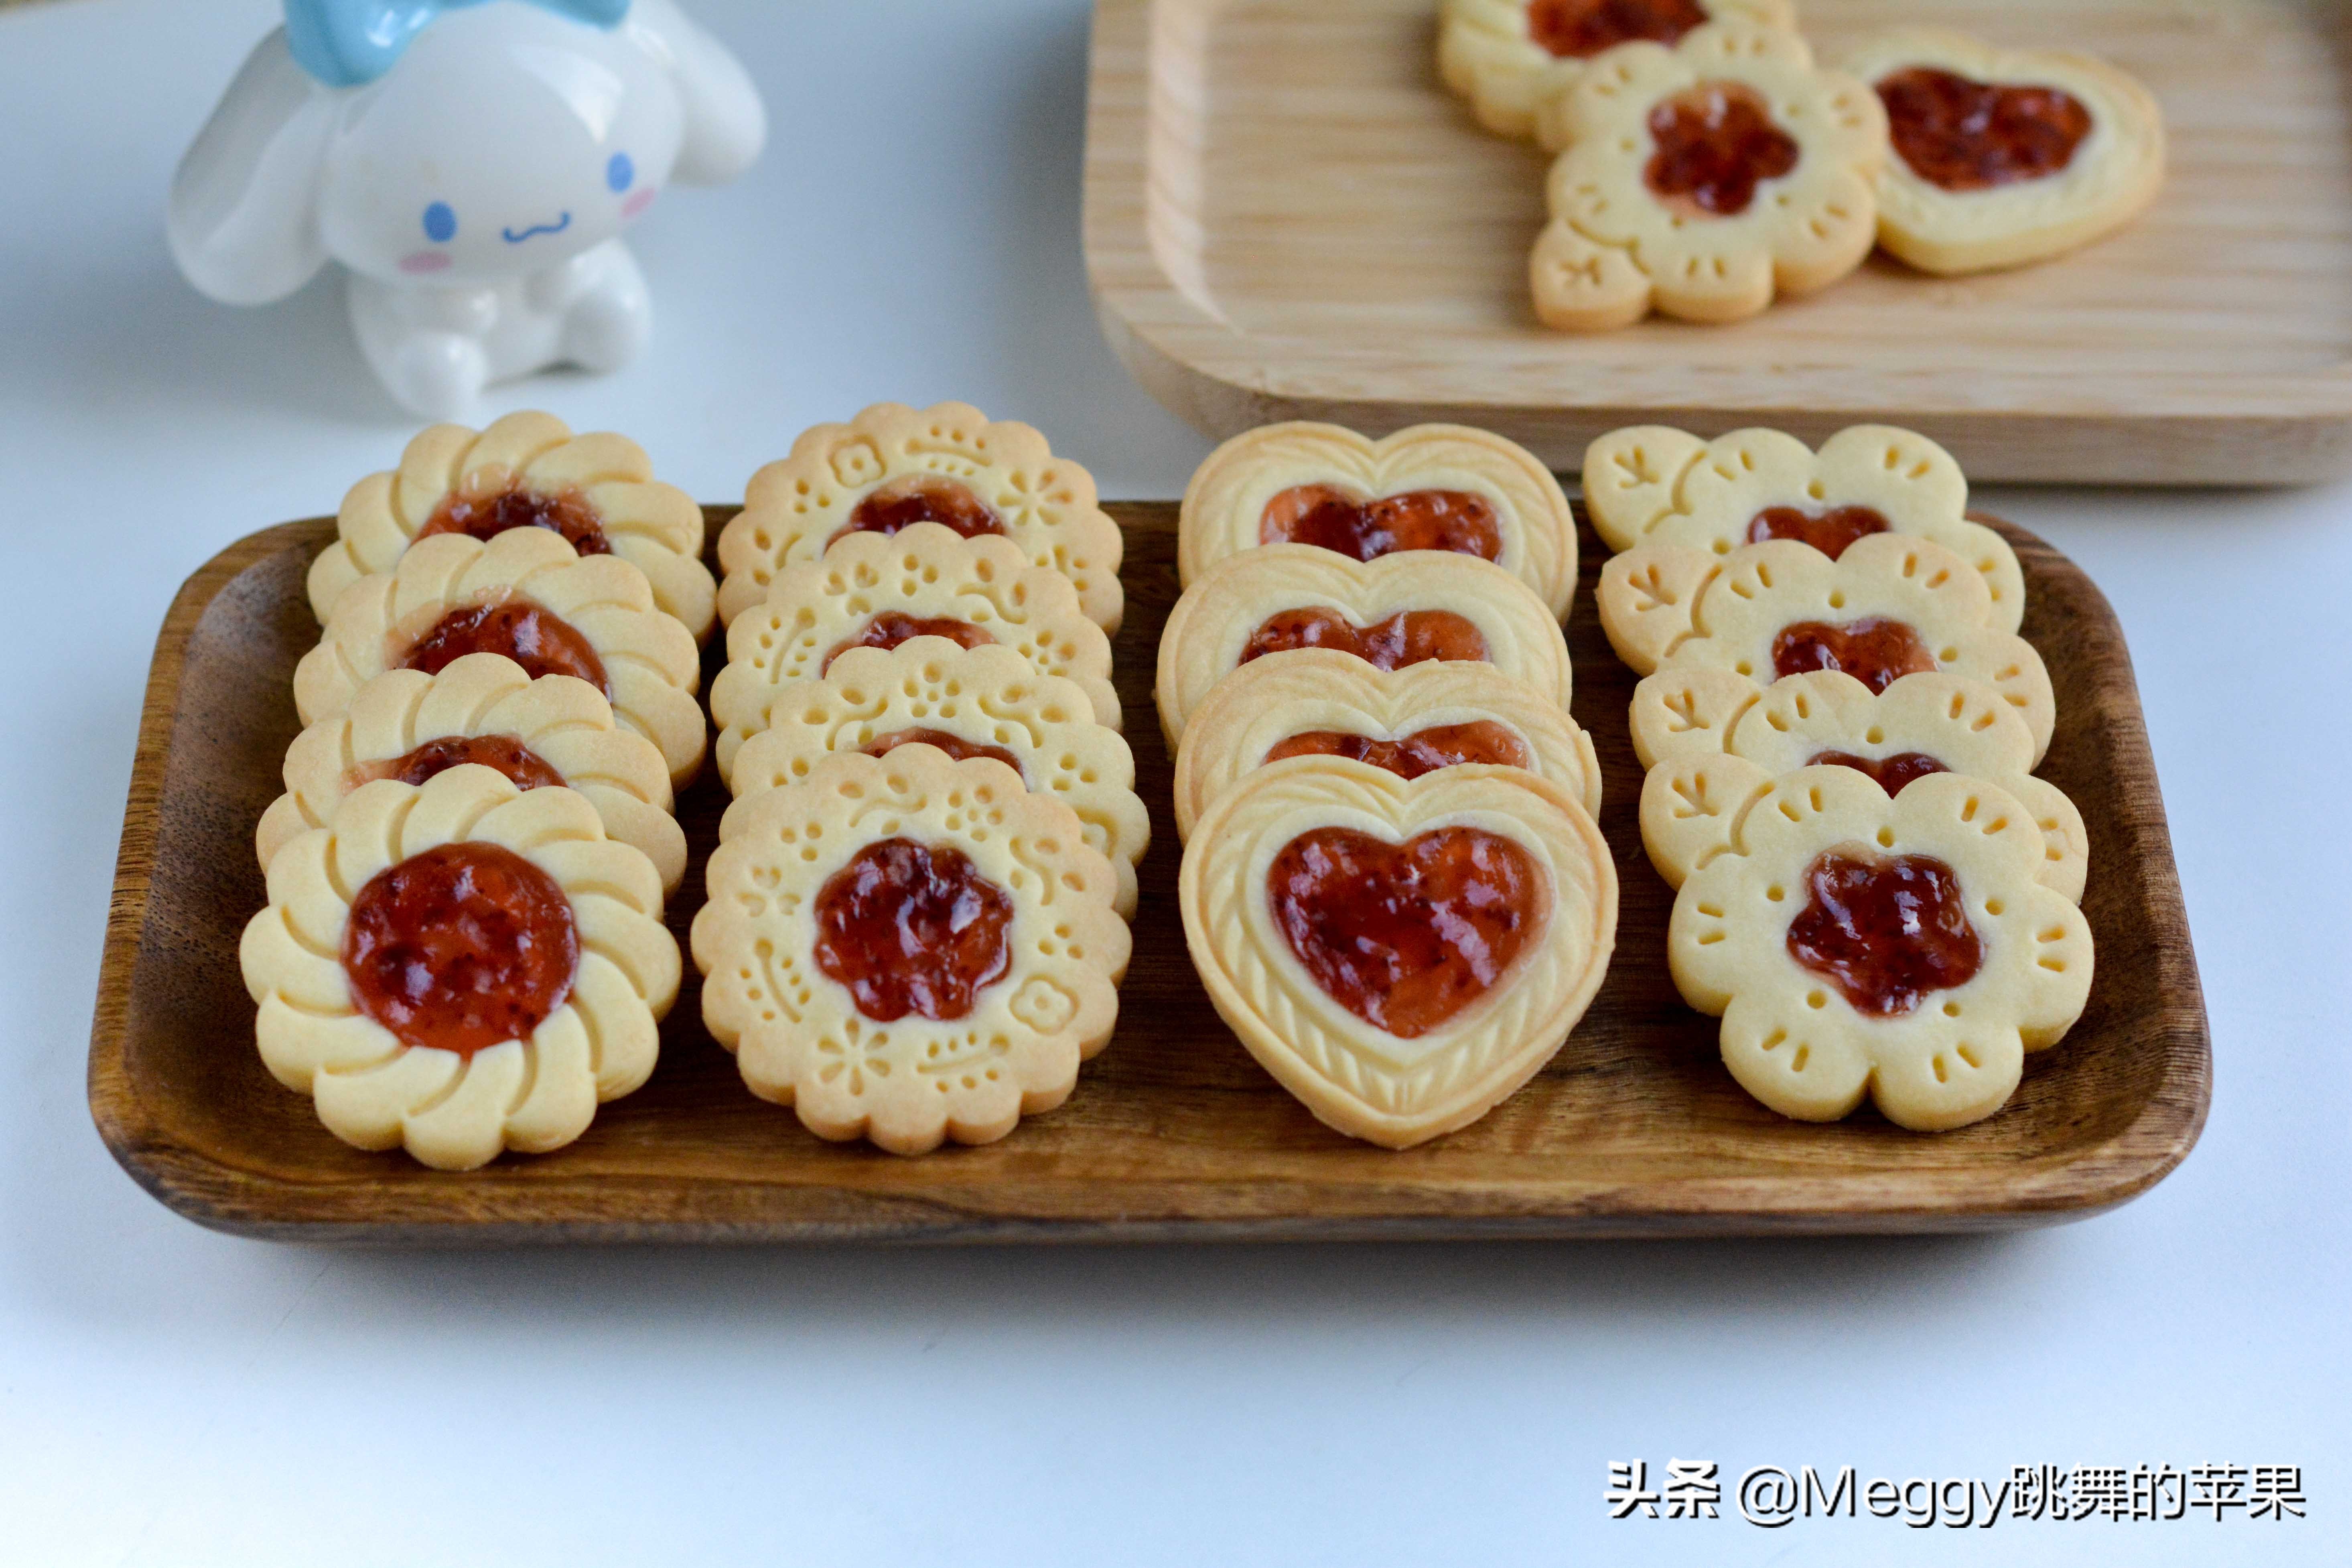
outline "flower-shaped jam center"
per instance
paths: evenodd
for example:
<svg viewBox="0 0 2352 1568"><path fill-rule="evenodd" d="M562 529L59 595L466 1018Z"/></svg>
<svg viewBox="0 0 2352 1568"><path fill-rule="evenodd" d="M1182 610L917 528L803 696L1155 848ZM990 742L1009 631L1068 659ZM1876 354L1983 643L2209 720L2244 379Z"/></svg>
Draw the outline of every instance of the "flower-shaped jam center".
<svg viewBox="0 0 2352 1568"><path fill-rule="evenodd" d="M560 533L580 556L611 552L599 513L580 490L569 487L550 493L517 487L490 492L456 491L446 497L419 532L419 536L456 532L486 542L514 528L538 527Z"/></svg>
<svg viewBox="0 0 2352 1568"><path fill-rule="evenodd" d="M1759 543L1775 540L1795 540L1808 544L1834 560L1860 538L1889 531L1889 521L1875 510L1862 506L1843 506L1812 513L1794 507L1776 506L1759 512L1748 526L1745 542Z"/></svg>
<svg viewBox="0 0 2352 1568"><path fill-rule="evenodd" d="M1317 829L1294 839L1275 857L1266 877L1270 911L1292 951L1323 990L1353 1015L1395 1037L1412 1039L1440 1026L1487 992L1541 927L1547 879L1528 852L1508 837L1467 827L1432 830L1396 845L1348 828Z"/></svg>
<svg viewBox="0 0 2352 1568"><path fill-rule="evenodd" d="M1938 68L1915 66L1883 79L1875 88L1888 112L1892 145L1916 174L1947 191L1968 192L2045 177L2063 171L2093 128L2093 116L2082 101L2057 87L1988 84Z"/></svg>
<svg viewBox="0 0 2352 1568"><path fill-rule="evenodd" d="M1267 503L1261 521L1261 543L1307 543L1366 562L1396 551L1437 550L1497 560L1501 552L1500 528L1493 505L1484 497L1469 492L1425 489L1370 500L1330 485L1310 484L1286 489Z"/></svg>
<svg viewBox="0 0 2352 1568"><path fill-rule="evenodd" d="M1948 864L1929 856L1884 857L1832 849L1817 858L1805 872L1810 899L1788 929L1787 948L1798 963L1832 983L1859 1013L1882 1019L1908 1015L1932 992L1963 985L1982 967L1982 942L1968 919L1958 879Z"/></svg>
<svg viewBox="0 0 2352 1568"><path fill-rule="evenodd" d="M466 606L449 611L410 647L401 666L435 675L466 654L486 652L502 655L517 663L533 679L562 674L585 680L610 695L605 668L594 647L583 634L556 614L520 595L509 595L499 601Z"/></svg>
<svg viewBox="0 0 2352 1568"><path fill-rule="evenodd" d="M1450 611L1401 611L1366 627L1357 627L1337 612L1323 608L1301 608L1279 613L1268 618L1251 637L1238 662L1246 663L1268 654L1308 647L1327 647L1348 653L1382 669L1394 669L1426 661L1484 661L1489 657L1486 642L1475 623Z"/></svg>
<svg viewBox="0 0 2352 1568"><path fill-rule="evenodd" d="M1526 14L1530 39L1556 57L1584 58L1627 41L1648 40L1671 45L1709 18L1698 0L1531 0Z"/></svg>
<svg viewBox="0 0 2352 1568"><path fill-rule="evenodd" d="M1841 670L1857 678L1874 693L1882 693L1894 680L1905 675L1936 670L1937 659L1909 624L1893 618L1871 616L1841 625L1812 620L1787 626L1775 637L1770 653L1778 678L1817 670Z"/></svg>
<svg viewBox="0 0 2352 1568"><path fill-rule="evenodd" d="M968 741L947 731L923 727L912 727L880 735L860 749L868 756L882 757L902 745L929 744L955 761L984 757L1003 763L1019 773L1023 772L1018 755L1006 748Z"/></svg>
<svg viewBox="0 0 2352 1568"><path fill-rule="evenodd" d="M511 851L490 843L467 842L431 847L373 877L352 902L341 957L357 1008L409 1046L470 1054L508 1041L527 1039L568 997L578 968L579 941L572 907L554 878Z"/></svg>
<svg viewBox="0 0 2352 1568"><path fill-rule="evenodd" d="M453 767L470 763L490 767L523 790L564 785L564 776L512 735L451 736L428 742L398 758L375 764L366 771L369 778L389 778L418 786Z"/></svg>
<svg viewBox="0 0 2352 1568"><path fill-rule="evenodd" d="M827 652L820 668L821 675L839 655L853 647L866 647L891 649L915 637L928 636L945 637L966 648L994 644L995 638L983 628L961 619L943 617L919 617L895 611L885 611L872 617L858 634L837 644Z"/></svg>
<svg viewBox="0 0 2352 1568"><path fill-rule="evenodd" d="M997 514L961 480L929 475L909 475L883 484L858 502L845 523L830 537L827 544L854 532L870 532L889 536L921 521L942 524L964 538L1005 532Z"/></svg>
<svg viewBox="0 0 2352 1568"><path fill-rule="evenodd" d="M1949 771L1936 758L1925 752L1906 752L1874 760L1836 750L1824 750L1809 758L1807 766L1841 766L1859 772L1872 778L1891 798L1916 779Z"/></svg>
<svg viewBox="0 0 2352 1568"><path fill-rule="evenodd" d="M877 1022L893 1022L911 1012L936 1022L966 1017L980 992L1005 977L1011 966L1009 931L1014 907L1004 890L981 875L968 858L953 847L923 845L896 837L864 847L821 888L814 908L817 929L814 954L820 971L848 988L860 1013Z"/></svg>
<svg viewBox="0 0 2352 1568"><path fill-rule="evenodd" d="M1734 216L1748 208L1761 182L1789 174L1799 163L1801 146L1773 121L1767 101L1750 87L1735 81L1705 81L1657 102L1647 121L1655 149L1643 172L1647 185L1672 208L1690 216Z"/></svg>
<svg viewBox="0 0 2352 1568"><path fill-rule="evenodd" d="M1476 763L1526 768L1530 761L1525 743L1509 728L1491 721L1475 721L1461 724L1428 727L1396 739L1381 739L1335 731L1314 731L1293 735L1270 749L1265 759L1268 763L1301 755L1332 755L1360 760L1409 780L1454 765Z"/></svg>

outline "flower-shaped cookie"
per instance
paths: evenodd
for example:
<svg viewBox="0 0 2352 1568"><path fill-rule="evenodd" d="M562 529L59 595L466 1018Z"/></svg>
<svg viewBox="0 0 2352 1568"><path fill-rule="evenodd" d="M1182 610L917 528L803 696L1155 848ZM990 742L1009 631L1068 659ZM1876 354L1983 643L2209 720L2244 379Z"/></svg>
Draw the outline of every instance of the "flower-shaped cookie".
<svg viewBox="0 0 2352 1568"><path fill-rule="evenodd" d="M1641 39L1670 45L1712 19L1787 28L1796 26L1790 0L1446 0L1439 29L1439 65L1448 88L1468 100L1481 122L1499 135L1522 139L1534 136L1538 106L1575 83L1591 59L1616 45Z"/></svg>
<svg viewBox="0 0 2352 1568"><path fill-rule="evenodd" d="M1488 562L1449 552L1408 552L1360 563L1313 545L1269 545L1216 563L1185 590L1168 617L1159 648L1156 693L1162 727L1172 747L1216 684L1234 670L1267 654L1307 647L1333 648L1385 669L1434 660L1474 660L1490 663L1566 709L1570 698L1571 668L1565 640L1549 608L1517 577Z"/></svg>
<svg viewBox="0 0 2352 1568"><path fill-rule="evenodd" d="M1318 545L1361 561L1409 550L1444 550L1494 561L1527 583L1559 619L1566 617L1577 579L1576 525L1569 502L1555 478L1533 455L1502 437L1464 426L1413 426L1375 442L1340 426L1299 422L1260 426L1223 443L1196 471L1186 489L1180 523L1180 578L1187 586L1220 561L1241 552L1284 542Z"/></svg>
<svg viewBox="0 0 2352 1568"><path fill-rule="evenodd" d="M1131 919L1139 898L1135 869L1150 843L1150 816L1134 788L1135 766L1126 740L1095 720L1087 694L1073 681L1041 674L1015 650L996 646L963 649L944 638L919 637L891 649L852 647L822 677L769 688L766 725L736 745L737 731L721 731L717 760L738 799L804 779L825 756L846 751L884 757L907 745L930 744L955 759L988 755L1014 768L1027 787L1062 799L1077 816L1085 842L1108 858L1117 877L1116 908Z"/></svg>
<svg viewBox="0 0 2352 1568"><path fill-rule="evenodd" d="M509 658L488 653L464 656L436 675L411 669L388 669L362 687L346 710L306 729L289 750L283 770L287 791L263 814L257 835L257 850L265 873L278 849L299 834L326 825L340 800L361 784L384 777L417 784L468 762L491 767L525 790L556 784L572 788L596 806L607 836L641 850L655 863L666 892L677 889L688 858L684 834L672 813L673 789L660 750L644 736L618 727L605 695L583 680L562 675L534 679Z"/></svg>
<svg viewBox="0 0 2352 1568"><path fill-rule="evenodd" d="M908 746L880 759L847 752L825 758L801 781L742 798L730 809L728 836L709 863L709 901L693 922L692 951L704 976L704 1020L759 1097L793 1107L804 1125L827 1140L866 1138L895 1153L925 1153L943 1142L988 1142L1063 1101L1075 1085L1078 1065L1109 1040L1131 944L1128 928L1112 907L1116 879L1110 863L1088 846L1071 810L1050 794L1026 792L1012 770L990 758L953 761L929 746Z"/></svg>
<svg viewBox="0 0 2352 1568"><path fill-rule="evenodd" d="M1549 697L1484 663L1434 660L1388 672L1333 649L1306 648L1271 655L1244 666L1218 683L1188 724L1175 762L1174 794L1179 837L1189 837L1194 822L1220 795L1264 765L1302 754L1352 757L1411 780L1446 767L1468 764L1519 766L1559 783L1597 818L1602 784L1591 737Z"/></svg>
<svg viewBox="0 0 2352 1568"><path fill-rule="evenodd" d="M1886 154L1885 114L1874 95L1856 79L1814 68L1807 44L1792 31L1711 24L1690 32L1672 50L1654 43L1624 44L1594 60L1574 86L1544 105L1538 130L1547 145L1565 147L1548 176L1549 219L1530 258L1530 278L1537 314L1548 325L1580 331L1620 327L1655 310L1697 321L1729 321L1758 314L1779 294L1798 294L1824 287L1858 267L1875 240L1874 178Z"/></svg>
<svg viewBox="0 0 2352 1568"><path fill-rule="evenodd" d="M403 1146L420 1162L440 1169L473 1169L507 1149L544 1153L586 1131L597 1106L642 1086L656 1063L657 1022L674 1000L681 973L677 945L663 925L660 878L642 852L604 837L596 808L579 794L558 786L525 791L486 766L459 765L420 786L378 779L343 796L327 825L293 838L269 864L269 904L247 925L240 950L244 980L259 1008L256 1035L266 1067L286 1087L313 1095L321 1121L340 1139L370 1151Z"/></svg>
<svg viewBox="0 0 2352 1568"><path fill-rule="evenodd" d="M2014 710L1978 682L1935 672L1905 676L1878 695L1844 672L1818 671L1784 678L1759 692L1742 677L1708 669L1684 680L1662 672L1637 686L1632 711L1637 751L1654 761L1644 782L1640 821L1651 858L1672 885L1705 847L1727 837L1720 818L1736 816L1773 778L1809 766L1845 766L1868 773L1892 795L1921 778L1948 773L1982 779L2018 799L2043 835L2045 851L2036 879L2079 904L2087 872L2088 837L2078 808L2055 785L2032 775L2032 737Z"/></svg>
<svg viewBox="0 0 2352 1568"><path fill-rule="evenodd" d="M1670 545L1644 545L1614 556L1604 567L1596 597L1602 625L1615 651L1639 674L1663 673L1656 700L1721 714L1745 699L1743 682L1759 688L1806 670L1841 668L1877 692L1906 675L1940 670L1986 686L2017 711L2033 740L2032 763L2037 766L2055 727L2054 696L2047 670L2031 644L1997 626L1985 576L1964 559L1929 541L1895 532L1862 537L1833 562L1808 545L1786 539L1739 547L1726 554ZM1708 682L1704 695L1685 695L1680 683Z"/></svg>
<svg viewBox="0 0 2352 1568"><path fill-rule="evenodd" d="M370 475L352 489L340 510L337 541L314 561L309 578L310 603L323 624L342 591L365 575L389 570L417 538L451 531L486 541L513 528L534 527L558 531L582 556L610 552L637 566L648 577L657 607L681 620L699 640L715 624L716 583L701 559L705 521L700 508L680 489L654 480L648 456L631 439L606 432L574 437L565 423L541 412L507 415L478 433L463 426L441 425L425 429L408 445L398 470Z"/></svg>
<svg viewBox="0 0 2352 1568"><path fill-rule="evenodd" d="M1262 1065L1328 1126L1389 1148L1406 1148L1474 1122L1519 1087L1558 1051L1598 990L1613 948L1619 891L1611 851L1571 790L1517 769L1465 765L1409 781L1359 761L1326 756L1286 760L1251 773L1209 805L1187 844L1178 889L1188 947L1217 1011Z"/></svg>
<svg viewBox="0 0 2352 1568"><path fill-rule="evenodd" d="M1939 445L1912 432L1884 426L1856 426L1834 434L1816 454L1793 437L1770 429L1742 429L1710 441L1667 426L1633 426L1604 434L1588 448L1582 477L1585 505L1603 540L1616 552L1644 544L1679 545L1726 553L1737 546L1779 538L1808 542L1834 559L1860 537L1888 531L1931 539L1971 562L1984 576L1993 601L1993 625L2013 633L2021 622L2025 595L2021 570L2013 551L1998 532L1967 516L1968 484L1957 462Z"/></svg>
<svg viewBox="0 0 2352 1568"><path fill-rule="evenodd" d="M2160 108L2142 84L2103 60L2068 52L1997 49L1941 27L1906 27L1875 37L1845 63L1847 69L1874 87L1887 110L1892 153L1878 179L1878 241L1890 252L1926 272L1958 274L2022 265L2078 247L2125 226L2147 206L2163 181L2166 150Z"/></svg>
<svg viewBox="0 0 2352 1568"><path fill-rule="evenodd" d="M817 561L835 540L860 531L888 537L913 523L930 521L966 536L1004 536L1033 563L1070 578L1084 613L1109 634L1121 620L1123 537L1117 523L1098 507L1095 481L1086 468L1052 453L1043 434L1024 423L990 421L977 408L951 401L921 411L893 403L869 406L848 424L822 424L799 436L787 458L761 468L749 482L745 508L721 532L718 552L725 574L719 603L727 621L761 603L778 572L793 563Z"/></svg>
<svg viewBox="0 0 2352 1568"><path fill-rule="evenodd" d="M1722 1056L1739 1084L1773 1110L1806 1121L1839 1120L1869 1094L1890 1121L1918 1131L1954 1128L1990 1115L2006 1102L2021 1077L2023 1052L2054 1044L2083 1013L2092 979L2094 944L2084 915L2063 896L2034 879L2044 860L2044 840L2021 804L1985 781L1945 773L1919 780L1891 799L1869 775L1843 767L1814 767L1779 777L1731 821L1725 842L1698 858L1681 884L1668 928L1669 963L1679 991L1695 1009L1722 1017Z"/></svg>
<svg viewBox="0 0 2352 1568"><path fill-rule="evenodd" d="M434 674L467 654L489 651L511 658L534 678L556 673L583 679L606 695L619 721L659 746L674 787L682 787L700 767L707 742L706 721L695 696L700 679L699 651L682 622L656 609L645 574L615 555L579 557L559 534L524 527L499 534L486 543L461 534L428 536L404 552L392 570L367 575L342 592L329 616L321 642L298 664L293 688L299 714L307 726L345 710L364 684L390 668L413 668Z"/></svg>

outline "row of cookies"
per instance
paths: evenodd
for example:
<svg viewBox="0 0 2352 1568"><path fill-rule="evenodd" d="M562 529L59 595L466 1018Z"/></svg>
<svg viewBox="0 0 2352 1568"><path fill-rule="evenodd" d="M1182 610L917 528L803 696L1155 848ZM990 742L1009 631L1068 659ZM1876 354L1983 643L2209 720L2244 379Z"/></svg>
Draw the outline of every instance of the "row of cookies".
<svg viewBox="0 0 2352 1568"><path fill-rule="evenodd" d="M1336 426L1294 423L1245 433L1212 454L1188 487L1180 521L1180 572L1186 585L1165 626L1156 671L1159 716L1176 756L1175 814L1186 845L1178 894L1189 950L1217 1011L1262 1066L1328 1126L1386 1147L1410 1147L1484 1117L1555 1055L1598 989L1614 943L1615 869L1596 826L1601 781L1591 742L1568 714L1572 670L1560 626L1576 583L1575 520L1557 481L1526 451L1485 431L1428 425L1374 442Z"/></svg>

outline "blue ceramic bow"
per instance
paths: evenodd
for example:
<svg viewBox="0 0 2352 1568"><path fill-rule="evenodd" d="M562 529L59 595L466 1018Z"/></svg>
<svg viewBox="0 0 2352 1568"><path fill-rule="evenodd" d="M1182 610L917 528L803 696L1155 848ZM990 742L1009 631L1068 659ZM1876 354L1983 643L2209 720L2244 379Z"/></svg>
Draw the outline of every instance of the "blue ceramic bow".
<svg viewBox="0 0 2352 1568"><path fill-rule="evenodd" d="M393 68L415 37L445 11L479 4L485 0L285 0L288 46L296 61L312 77L331 87L353 87L374 81ZM615 27L626 14L631 0L525 0L584 23L604 28Z"/></svg>

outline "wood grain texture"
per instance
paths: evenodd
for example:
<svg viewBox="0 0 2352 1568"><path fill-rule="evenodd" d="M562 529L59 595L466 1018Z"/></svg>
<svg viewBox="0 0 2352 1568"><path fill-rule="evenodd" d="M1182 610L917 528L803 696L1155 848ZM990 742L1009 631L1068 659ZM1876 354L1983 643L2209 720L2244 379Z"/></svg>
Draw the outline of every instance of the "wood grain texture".
<svg viewBox="0 0 2352 1568"><path fill-rule="evenodd" d="M1762 421L1816 443L1848 423L1891 420L1937 438L1979 480L2289 484L2352 474L2352 7L2316 0L1948 0L1927 10L1901 0L1803 0L1805 30L1826 62L1888 22L1934 20L2011 46L2070 47L2104 55L2149 84L2170 127L2171 174L2151 210L2131 227L2079 253L2017 272L1936 280L1882 256L1840 284L1727 328L1654 320L1621 331L1579 337L1543 329L1529 304L1526 258L1545 218L1543 154L1485 133L1434 74L1434 0L1097 0L1086 177L1085 248L1104 331L1134 374L1170 408L1217 437L1281 418L1328 418L1375 436L1420 420L1457 420L1498 430L1571 470L1594 436L1626 423L1675 423L1709 436Z"/></svg>
<svg viewBox="0 0 2352 1568"><path fill-rule="evenodd" d="M341 1145L260 1067L236 951L243 924L266 900L251 838L297 725L288 679L318 633L302 597L308 563L333 536L326 519L278 527L236 544L190 579L171 608L157 647L133 775L92 1037L89 1093L97 1126L123 1166L156 1197L192 1219L241 1234L343 1242L1188 1239L1601 1236L2005 1228L2082 1216L2129 1200L2174 1168L2198 1136L2210 1089L2207 1028L2159 798L2120 627L2091 583L2045 544L2012 530L2032 595L2025 632L2052 661L2063 721L2044 771L2079 802L2090 825L2099 977L2088 1011L2066 1042L2031 1059L2016 1100L1990 1121L1932 1138L1902 1132L1867 1110L1832 1127L1792 1124L1752 1102L1719 1065L1715 1024L1679 1003L1663 962L1669 895L1638 847L1638 773L1624 721L1633 679L1607 652L1591 602L1603 551L1588 533L1570 637L1579 669L1575 710L1600 746L1624 898L1616 961L1604 990L1564 1049L1529 1086L1470 1130L1402 1154L1357 1145L1323 1128L1258 1068L1213 1014L1186 956L1173 892L1180 852L1170 822L1170 762L1150 713L1152 651L1176 590L1173 504L1112 506L1127 531L1129 616L1116 647L1141 787L1156 820L1119 1031L1065 1106L994 1145L909 1160L821 1142L742 1089L731 1058L704 1033L691 967L648 1087L607 1107L571 1149L455 1176ZM702 872L726 794L709 770L682 799L695 863L669 914L680 939L703 899Z"/></svg>

